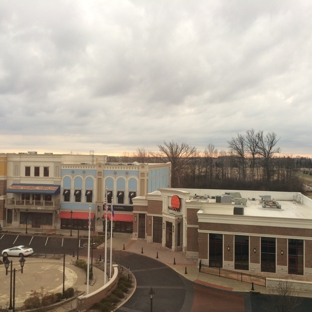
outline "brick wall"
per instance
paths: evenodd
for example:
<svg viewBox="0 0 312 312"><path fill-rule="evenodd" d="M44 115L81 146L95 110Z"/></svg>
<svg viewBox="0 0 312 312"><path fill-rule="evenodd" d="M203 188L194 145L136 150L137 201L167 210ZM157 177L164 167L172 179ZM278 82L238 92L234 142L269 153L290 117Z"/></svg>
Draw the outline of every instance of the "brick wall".
<svg viewBox="0 0 312 312"><path fill-rule="evenodd" d="M260 237L251 236L250 239L249 245L250 251L250 263L255 263L259 264L260 262L261 249L260 244ZM254 247L256 250L256 252L254 252Z"/></svg>
<svg viewBox="0 0 312 312"><path fill-rule="evenodd" d="M196 252L200 251L199 250L198 239L198 230L199 229L195 228L188 227L187 230L187 251Z"/></svg>
<svg viewBox="0 0 312 312"><path fill-rule="evenodd" d="M148 213L151 214L157 214L162 215L162 201L158 201L150 200L148 202Z"/></svg>

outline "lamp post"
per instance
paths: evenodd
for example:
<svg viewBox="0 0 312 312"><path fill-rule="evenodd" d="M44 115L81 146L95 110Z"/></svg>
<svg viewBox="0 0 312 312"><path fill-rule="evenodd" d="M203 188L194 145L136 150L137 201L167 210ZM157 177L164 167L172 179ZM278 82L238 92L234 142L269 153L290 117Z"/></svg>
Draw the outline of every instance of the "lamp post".
<svg viewBox="0 0 312 312"><path fill-rule="evenodd" d="M24 233L28 234L28 228L27 230L28 220L28 209L26 209L26 232Z"/></svg>
<svg viewBox="0 0 312 312"><path fill-rule="evenodd" d="M73 228L72 217L73 212L71 209L70 213L71 217L71 223L70 236L72 236L72 226Z"/></svg>
<svg viewBox="0 0 312 312"><path fill-rule="evenodd" d="M151 302L150 307L151 308L150 311L152 312L153 311L153 307L152 304L155 293L152 287L151 288L149 292L150 302Z"/></svg>
<svg viewBox="0 0 312 312"><path fill-rule="evenodd" d="M5 258L4 263L6 270L6 276L8 273L9 265L10 267L10 293L9 310L11 310L14 312L15 312L15 281L16 271L15 267L13 270L13 262L8 259L8 257ZM22 273L23 273L23 269L26 259L22 256L19 261L20 262L21 272Z"/></svg>
<svg viewBox="0 0 312 312"><path fill-rule="evenodd" d="M77 261L79 258L79 228L78 226L77 240Z"/></svg>

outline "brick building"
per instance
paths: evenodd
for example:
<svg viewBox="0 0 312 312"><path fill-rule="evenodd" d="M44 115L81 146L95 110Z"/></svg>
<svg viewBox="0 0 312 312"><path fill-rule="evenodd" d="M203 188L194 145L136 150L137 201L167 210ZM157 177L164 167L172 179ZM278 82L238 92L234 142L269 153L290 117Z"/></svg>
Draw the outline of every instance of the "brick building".
<svg viewBox="0 0 312 312"><path fill-rule="evenodd" d="M134 199L134 230L133 235L135 239L145 238L150 242L160 243L164 246L173 250L185 252L188 257L200 260L203 265L233 270L240 270L258 273L265 272L284 274L311 275L312 271L312 200L299 193L285 192L241 191L208 190L188 189L173 189L165 188Z"/></svg>

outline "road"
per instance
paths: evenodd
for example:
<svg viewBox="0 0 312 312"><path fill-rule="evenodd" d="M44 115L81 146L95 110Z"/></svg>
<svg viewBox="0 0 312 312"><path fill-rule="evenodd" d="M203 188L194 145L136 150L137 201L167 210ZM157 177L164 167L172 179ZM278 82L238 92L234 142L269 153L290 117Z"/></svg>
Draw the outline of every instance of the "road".
<svg viewBox="0 0 312 312"><path fill-rule="evenodd" d="M113 261L131 269L137 281L137 288L133 296L117 311L121 312L150 312L150 306L149 291L152 286L155 292L153 302L153 311L162 312L235 312L252 312L273 311L274 304L277 302L282 304L283 300L279 298L259 294L239 293L213 288L191 282L166 265L156 260L143 255L119 250L113 250ZM77 254L77 238L68 237L38 236L3 234L0 237L0 250L16 245L26 245L32 247L36 253L45 254L66 254L70 255ZM293 312L312 311L312 300L309 298L300 298L296 303L296 307L295 306ZM98 258L103 257L103 250L97 249L93 249L93 254L94 258ZM79 254L82 258L87 256L87 248L79 248ZM87 238L81 238L79 242L80 247L87 242ZM288 301L288 306L295 304L291 298L283 298Z"/></svg>

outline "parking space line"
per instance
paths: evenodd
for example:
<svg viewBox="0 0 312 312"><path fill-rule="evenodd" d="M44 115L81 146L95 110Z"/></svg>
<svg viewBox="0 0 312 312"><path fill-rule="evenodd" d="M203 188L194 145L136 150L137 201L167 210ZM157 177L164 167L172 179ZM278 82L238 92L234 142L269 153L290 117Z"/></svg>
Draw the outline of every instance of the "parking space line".
<svg viewBox="0 0 312 312"><path fill-rule="evenodd" d="M30 240L29 245L31 244L34 237L33 235Z"/></svg>
<svg viewBox="0 0 312 312"><path fill-rule="evenodd" d="M45 245L46 246L48 242L49 238L50 237L47 237Z"/></svg>
<svg viewBox="0 0 312 312"><path fill-rule="evenodd" d="M13 246L17 240L19 236L18 234L15 240L14 239Z"/></svg>
<svg viewBox="0 0 312 312"><path fill-rule="evenodd" d="M62 242L61 246L63 247L64 242L64 238L62 238Z"/></svg>

